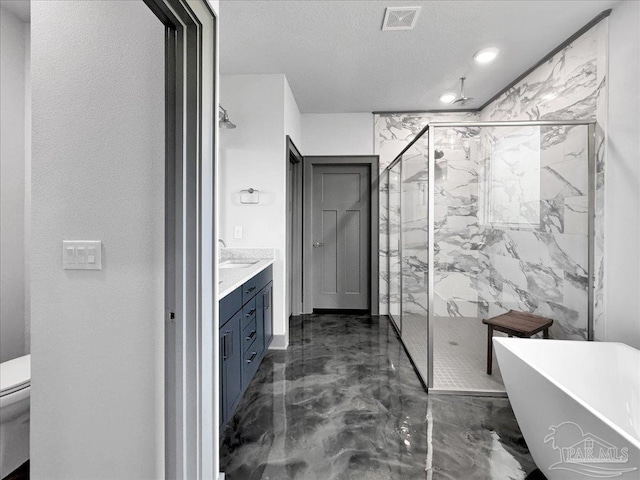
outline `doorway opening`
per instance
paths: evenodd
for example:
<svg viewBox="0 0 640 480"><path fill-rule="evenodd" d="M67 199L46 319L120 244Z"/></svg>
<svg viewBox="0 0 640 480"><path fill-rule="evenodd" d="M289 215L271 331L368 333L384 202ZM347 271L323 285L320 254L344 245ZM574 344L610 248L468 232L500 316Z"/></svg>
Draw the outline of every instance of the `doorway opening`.
<svg viewBox="0 0 640 480"><path fill-rule="evenodd" d="M0 407L0 478L28 478L30 465L31 327L31 185L31 15L29 2L0 2L0 266L0 370L0 390L2 397Z"/></svg>
<svg viewBox="0 0 640 480"><path fill-rule="evenodd" d="M303 313L318 311L366 311L374 315L378 313L378 179L378 156L308 156L304 158L303 247Z"/></svg>
<svg viewBox="0 0 640 480"><path fill-rule="evenodd" d="M217 18L206 0L143 0L165 26L165 144L166 172L165 195L165 472L166 478L187 479L213 478L218 472L217 440L217 397L218 371L217 304L214 309L216 265L215 191L215 146L217 141L216 56Z"/></svg>
<svg viewBox="0 0 640 480"><path fill-rule="evenodd" d="M289 313L288 317L302 314L303 282L303 262L302 235L303 213L302 191L303 183L303 157L288 134L286 138L287 184L287 210L286 241L287 263L287 293Z"/></svg>

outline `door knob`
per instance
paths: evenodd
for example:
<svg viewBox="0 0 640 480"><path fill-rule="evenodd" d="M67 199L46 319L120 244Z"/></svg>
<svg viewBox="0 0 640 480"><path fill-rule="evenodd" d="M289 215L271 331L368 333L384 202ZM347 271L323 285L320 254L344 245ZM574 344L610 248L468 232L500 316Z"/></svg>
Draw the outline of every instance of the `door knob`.
<svg viewBox="0 0 640 480"><path fill-rule="evenodd" d="M314 242L313 245L314 248L318 248L324 246L324 243L318 242Z"/></svg>

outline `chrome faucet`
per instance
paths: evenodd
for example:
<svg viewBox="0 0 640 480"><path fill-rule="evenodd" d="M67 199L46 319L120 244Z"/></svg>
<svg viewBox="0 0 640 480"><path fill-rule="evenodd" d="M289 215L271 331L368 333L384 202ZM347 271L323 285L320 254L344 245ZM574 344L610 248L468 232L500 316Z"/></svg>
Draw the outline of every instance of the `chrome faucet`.
<svg viewBox="0 0 640 480"><path fill-rule="evenodd" d="M225 242L223 241L225 240L219 239L218 238L218 242L221 243L224 248L227 248L227 246Z"/></svg>

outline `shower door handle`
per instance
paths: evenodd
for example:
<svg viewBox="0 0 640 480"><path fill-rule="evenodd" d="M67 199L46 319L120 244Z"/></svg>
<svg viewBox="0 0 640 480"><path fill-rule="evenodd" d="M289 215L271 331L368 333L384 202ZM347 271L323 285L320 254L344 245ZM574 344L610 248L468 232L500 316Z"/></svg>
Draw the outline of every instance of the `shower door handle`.
<svg viewBox="0 0 640 480"><path fill-rule="evenodd" d="M318 242L314 242L313 245L314 248L319 248L325 245L323 244L325 243Z"/></svg>

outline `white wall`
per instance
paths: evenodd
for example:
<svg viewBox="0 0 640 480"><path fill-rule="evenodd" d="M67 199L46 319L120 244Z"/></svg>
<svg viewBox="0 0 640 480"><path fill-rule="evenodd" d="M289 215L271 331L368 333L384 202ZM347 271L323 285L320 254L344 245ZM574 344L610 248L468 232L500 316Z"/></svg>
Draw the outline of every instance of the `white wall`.
<svg viewBox="0 0 640 480"><path fill-rule="evenodd" d="M214 13L219 20L219 14L220 10L219 5L219 0L207 0L207 1L209 5L212 9Z"/></svg>
<svg viewBox="0 0 640 480"><path fill-rule="evenodd" d="M283 74L268 75L220 75L220 100L223 107L228 110L231 121L237 125L237 129L220 131L220 187L219 192L220 234L229 247L248 248L275 248L276 260L274 266L274 334L288 337L288 321L286 295L286 174L285 135L290 134L296 143L299 132L297 106ZM244 205L239 202L239 191L248 188L260 190L260 203L256 205ZM234 226L243 227L243 239L234 239Z"/></svg>
<svg viewBox="0 0 640 480"><path fill-rule="evenodd" d="M163 411L164 365L163 356L164 250L164 28L142 1L50 1L32 2L32 71L33 117L32 172L32 371L31 394L31 477L35 479L163 479L164 447ZM103 269L99 271L63 271L61 249L62 239L103 240Z"/></svg>
<svg viewBox="0 0 640 480"><path fill-rule="evenodd" d="M285 135L289 135L299 149L302 142L302 129L301 120L302 116L300 112L296 101L288 81L284 76L284 125Z"/></svg>
<svg viewBox="0 0 640 480"><path fill-rule="evenodd" d="M374 116L370 113L340 113L338 114L301 114L302 134L302 144L297 146L303 155L374 155Z"/></svg>
<svg viewBox="0 0 640 480"><path fill-rule="evenodd" d="M609 22L609 71L608 156L605 181L605 251L606 339L610 341L621 341L640 348L640 83L640 2L620 2L613 10Z"/></svg>
<svg viewBox="0 0 640 480"><path fill-rule="evenodd" d="M26 108L29 27L5 8L0 7L0 103L1 107L0 130L0 316L0 358L1 362L23 355L29 351L28 340L26 334L28 327L28 313L25 302L26 283L25 266L25 229L27 225L26 208L28 190L25 181L28 170L25 142L27 121Z"/></svg>

